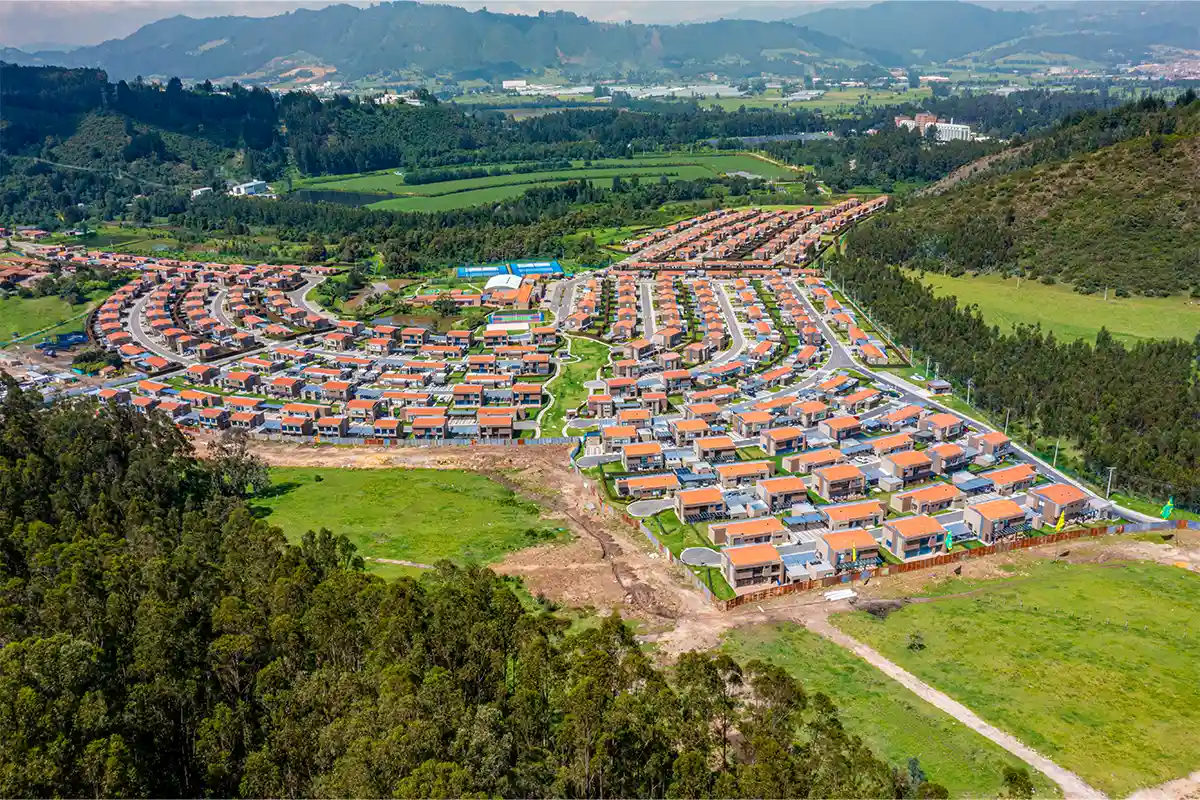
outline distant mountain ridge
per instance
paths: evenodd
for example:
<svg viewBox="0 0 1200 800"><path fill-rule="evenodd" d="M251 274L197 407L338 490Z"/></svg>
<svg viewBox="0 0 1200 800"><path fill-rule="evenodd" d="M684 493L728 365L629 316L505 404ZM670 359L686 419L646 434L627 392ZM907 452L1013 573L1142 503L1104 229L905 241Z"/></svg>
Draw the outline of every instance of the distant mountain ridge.
<svg viewBox="0 0 1200 800"><path fill-rule="evenodd" d="M826 59L869 61L870 57L834 36L789 23L729 20L675 26L600 23L568 12L541 13L533 17L410 2L392 2L366 8L338 5L316 10L301 10L269 18L223 17L200 19L178 16L149 24L127 37L64 53L3 51L0 58L19 64L101 67L115 78L174 76L195 80L264 75L281 67L332 66L341 80L408 71L429 75L509 77L567 66L590 72L667 69L683 76L739 70L750 76L765 70L801 74L807 64Z"/></svg>
<svg viewBox="0 0 1200 800"><path fill-rule="evenodd" d="M977 60L988 64L1017 53L1049 52L1106 64L1137 60L1157 45L1200 50L1200 4L1185 2L1059 2L1021 8L996 8L955 0L887 0L867 6L825 8L791 18L792 22L840 38L890 65L938 62L978 55Z"/></svg>

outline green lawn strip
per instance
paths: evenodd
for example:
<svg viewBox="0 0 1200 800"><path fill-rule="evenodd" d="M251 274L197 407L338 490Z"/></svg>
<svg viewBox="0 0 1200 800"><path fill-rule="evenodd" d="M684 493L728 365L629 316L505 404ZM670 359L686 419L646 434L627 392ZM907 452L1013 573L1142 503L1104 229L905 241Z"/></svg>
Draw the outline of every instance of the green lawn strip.
<svg viewBox="0 0 1200 800"><path fill-rule="evenodd" d="M1018 289L1016 279L989 275L953 277L927 272L922 278L939 296L954 295L962 306L977 304L986 321L1007 331L1015 324L1040 324L1044 330L1052 330L1059 339L1085 339L1093 342L1101 327L1106 327L1114 337L1128 342L1139 339L1176 337L1191 341L1200 327L1200 305L1182 296L1159 298L1138 296L1119 298L1111 293L1107 302L1102 294L1085 295L1077 293L1067 284L1046 285L1032 280L1022 280Z"/></svg>
<svg viewBox="0 0 1200 800"><path fill-rule="evenodd" d="M860 737L880 757L905 770L909 758L917 757L931 780L945 786L953 797L997 797L1002 789L1002 771L1005 766L1026 767L1019 760L979 734L972 731L853 654L802 627L789 624L749 626L730 633L722 646L743 663L756 658L781 666L801 682L810 694L820 691L831 697L847 730ZM1056 796L1057 786L1032 769L1038 796Z"/></svg>
<svg viewBox="0 0 1200 800"><path fill-rule="evenodd" d="M666 510L647 520L645 524L664 546L677 558L688 547L703 547L714 549L711 540L694 525L682 523L679 519L674 510ZM735 594L719 568L704 567L685 565L704 582L718 599L724 600L733 598Z"/></svg>
<svg viewBox="0 0 1200 800"><path fill-rule="evenodd" d="M364 556L395 559L431 564L443 558L458 562L491 563L509 552L555 538L561 525L541 517L540 509L492 480L475 473L453 470L395 469L277 468L270 470L277 492L254 503L267 513L268 522L280 527L295 542L308 530L324 528L347 535Z"/></svg>
<svg viewBox="0 0 1200 800"><path fill-rule="evenodd" d="M882 620L861 612L835 616L834 623L1028 745L1113 797L1180 777L1200 767L1200 685L1196 680L1200 658L1200 577L1180 569L1152 564L1086 565L1037 562L1012 579L985 581L944 580L931 593L948 595L979 588L977 595L908 606ZM925 649L909 650L910 634L921 633Z"/></svg>
<svg viewBox="0 0 1200 800"><path fill-rule="evenodd" d="M1165 502L1149 500L1124 494L1113 492L1110 499L1122 506L1146 514L1158 517ZM1200 514L1177 508L1172 513L1170 519L1175 520L1181 520L1200 521Z"/></svg>
<svg viewBox="0 0 1200 800"><path fill-rule="evenodd" d="M607 361L610 348L604 343L584 337L569 337L571 355L575 358L560 365L561 374L549 388L555 400L543 415L541 424L543 436L559 436L562 432L567 409L576 407L586 401L589 392L584 383L596 379L596 373ZM560 350L561 357L566 358L565 351Z"/></svg>

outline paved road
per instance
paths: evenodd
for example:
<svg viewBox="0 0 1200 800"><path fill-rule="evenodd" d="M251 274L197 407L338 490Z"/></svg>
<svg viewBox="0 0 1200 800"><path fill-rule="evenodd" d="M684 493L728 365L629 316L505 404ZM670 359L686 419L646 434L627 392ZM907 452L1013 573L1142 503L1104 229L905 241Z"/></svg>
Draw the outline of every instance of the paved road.
<svg viewBox="0 0 1200 800"><path fill-rule="evenodd" d="M649 338L654 334L657 329L652 293L651 289L653 284L649 282L642 282L640 285L641 299L643 318L643 338Z"/></svg>
<svg viewBox="0 0 1200 800"><path fill-rule="evenodd" d="M170 350L153 339L143 324L143 313L151 294L147 292L137 299L129 311L127 329L137 344L154 354L175 362L191 363L192 360Z"/></svg>
<svg viewBox="0 0 1200 800"><path fill-rule="evenodd" d="M584 281L586 276L581 275L567 280L557 281L552 284L550 291L549 306L557 321L561 321L571 313L573 296L577 286Z"/></svg>
<svg viewBox="0 0 1200 800"><path fill-rule="evenodd" d="M796 292L833 350L828 367L832 369L854 369L882 383L889 384L899 392L901 402L930 405L963 418L979 429L986 431L997 430L987 423L945 406L926 390L920 388L893 374L875 371L857 361L847 347L836 336L814 307L805 293ZM1085 485L1055 468L1014 441L1012 447L1017 456L1022 460L1032 464L1041 472L1056 482L1065 483L1075 486L1097 500L1106 500ZM1134 522L1155 522L1156 517L1140 513L1114 504L1114 511L1121 517Z"/></svg>
<svg viewBox="0 0 1200 800"><path fill-rule="evenodd" d="M305 283L298 289L286 293L292 304L305 309L310 312L336 322L337 318L314 301L310 300L306 296L313 288L325 280L325 277L315 276L306 278Z"/></svg>
<svg viewBox="0 0 1200 800"><path fill-rule="evenodd" d="M711 360L705 367L714 367L721 366L734 360L745 350L747 343L740 327L733 307L726 293L725 285L718 282L716 292L718 302L724 312L731 339L731 347Z"/></svg>
<svg viewBox="0 0 1200 800"><path fill-rule="evenodd" d="M225 299L228 294L228 290L223 288L215 292L210 309L210 315L223 324L236 328L240 328L227 314L224 309Z"/></svg>
<svg viewBox="0 0 1200 800"><path fill-rule="evenodd" d="M1035 768L1058 784L1066 798L1102 798L1106 796L1088 784L1076 774L1060 766L1028 747L1012 736L987 723L965 706L917 678L873 649L851 637L830 624L826 617L808 620L808 628L852 652L920 697Z"/></svg>

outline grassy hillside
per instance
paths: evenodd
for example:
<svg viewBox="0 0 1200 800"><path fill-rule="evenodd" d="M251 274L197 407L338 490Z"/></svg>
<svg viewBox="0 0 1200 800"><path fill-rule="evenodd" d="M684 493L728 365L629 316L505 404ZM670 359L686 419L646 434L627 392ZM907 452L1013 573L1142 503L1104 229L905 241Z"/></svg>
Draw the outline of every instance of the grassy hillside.
<svg viewBox="0 0 1200 800"><path fill-rule="evenodd" d="M1151 103L1083 117L1034 142L1006 161L1000 161L942 195L920 199L878 224L867 226L856 242L869 253L937 273L994 272L1021 273L1049 284L1065 280L1080 292L1102 292L1108 287L1121 294L1165 295L1191 291L1200 297L1200 254L1195 245L1200 218L1200 101L1169 108Z"/></svg>

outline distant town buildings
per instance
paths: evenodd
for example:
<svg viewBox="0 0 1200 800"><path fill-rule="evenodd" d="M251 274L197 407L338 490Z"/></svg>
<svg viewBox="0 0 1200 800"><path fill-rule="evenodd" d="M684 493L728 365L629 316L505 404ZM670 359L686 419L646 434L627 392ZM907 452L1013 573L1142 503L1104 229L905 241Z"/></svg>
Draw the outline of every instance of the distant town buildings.
<svg viewBox="0 0 1200 800"><path fill-rule="evenodd" d="M940 121L936 115L928 112L920 112L914 118L901 115L894 117L895 126L919 131L925 136L932 127L935 137L939 141L968 141L975 138L969 126L964 124L957 124L952 121L946 122Z"/></svg>

